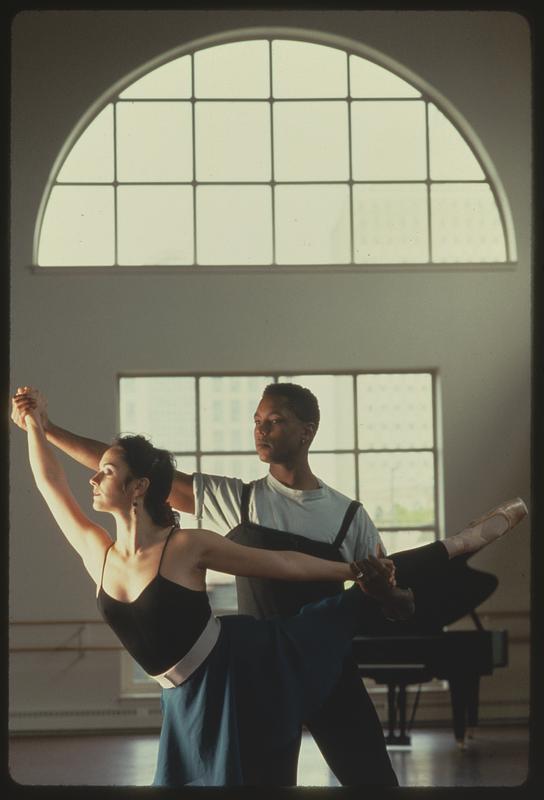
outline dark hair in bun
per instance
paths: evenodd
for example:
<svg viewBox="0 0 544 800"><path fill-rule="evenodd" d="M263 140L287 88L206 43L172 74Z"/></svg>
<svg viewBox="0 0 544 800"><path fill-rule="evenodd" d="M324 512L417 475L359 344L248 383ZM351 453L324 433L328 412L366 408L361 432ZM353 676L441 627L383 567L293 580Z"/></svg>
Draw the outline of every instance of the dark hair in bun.
<svg viewBox="0 0 544 800"><path fill-rule="evenodd" d="M112 445L121 448L125 460L130 470L132 479L144 477L150 480L148 489L144 497L144 506L154 523L161 526L174 525L179 523L179 514L172 509L167 500L170 493L175 470L175 463L173 455L168 451L154 447L151 442L141 435L117 436Z"/></svg>

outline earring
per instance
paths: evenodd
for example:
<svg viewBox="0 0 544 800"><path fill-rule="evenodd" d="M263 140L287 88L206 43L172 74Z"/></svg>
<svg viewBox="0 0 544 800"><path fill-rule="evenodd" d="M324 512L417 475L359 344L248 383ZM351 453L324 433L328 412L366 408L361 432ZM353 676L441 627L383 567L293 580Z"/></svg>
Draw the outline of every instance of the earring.
<svg viewBox="0 0 544 800"><path fill-rule="evenodd" d="M135 501L133 501L132 506L135 514L137 511L137 502Z"/></svg>

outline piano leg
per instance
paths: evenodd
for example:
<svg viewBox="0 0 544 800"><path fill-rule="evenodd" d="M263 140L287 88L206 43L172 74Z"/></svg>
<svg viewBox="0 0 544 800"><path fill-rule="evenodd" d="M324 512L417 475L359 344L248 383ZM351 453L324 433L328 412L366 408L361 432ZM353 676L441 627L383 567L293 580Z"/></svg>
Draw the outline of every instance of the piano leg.
<svg viewBox="0 0 544 800"><path fill-rule="evenodd" d="M398 690L399 720L399 735L397 740L399 744L410 745L411 741L406 732L406 707L407 701L406 684L400 684Z"/></svg>
<svg viewBox="0 0 544 800"><path fill-rule="evenodd" d="M465 744L465 737L467 722L470 728L477 726L478 716L479 674L464 674L449 676L450 696L451 700L453 719L454 736L459 745L464 748Z"/></svg>
<svg viewBox="0 0 544 800"><path fill-rule="evenodd" d="M474 729L478 726L479 695L480 677L477 673L470 682L469 689L467 712L467 738L474 738Z"/></svg>
<svg viewBox="0 0 544 800"><path fill-rule="evenodd" d="M406 684L398 684L398 696L397 693L397 684L393 683L388 683L388 719L389 731L386 739L386 743L392 745L405 745L410 746L411 742L410 736L406 732ZM399 712L399 734L395 732L397 725L397 704Z"/></svg>
<svg viewBox="0 0 544 800"><path fill-rule="evenodd" d="M388 720L389 730L385 741L389 744L395 743L396 715L396 684L388 683Z"/></svg>

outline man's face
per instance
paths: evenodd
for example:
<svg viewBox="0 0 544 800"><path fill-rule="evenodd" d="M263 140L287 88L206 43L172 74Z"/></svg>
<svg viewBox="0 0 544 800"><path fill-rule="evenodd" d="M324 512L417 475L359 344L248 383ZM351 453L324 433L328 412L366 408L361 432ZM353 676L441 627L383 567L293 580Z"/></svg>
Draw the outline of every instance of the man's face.
<svg viewBox="0 0 544 800"><path fill-rule="evenodd" d="M311 441L311 424L305 423L298 419L290 409L285 398L265 395L261 400L254 415L255 426L254 431L255 446L261 461L268 463L286 464L291 462L303 451L307 448L307 444L303 444L302 440Z"/></svg>

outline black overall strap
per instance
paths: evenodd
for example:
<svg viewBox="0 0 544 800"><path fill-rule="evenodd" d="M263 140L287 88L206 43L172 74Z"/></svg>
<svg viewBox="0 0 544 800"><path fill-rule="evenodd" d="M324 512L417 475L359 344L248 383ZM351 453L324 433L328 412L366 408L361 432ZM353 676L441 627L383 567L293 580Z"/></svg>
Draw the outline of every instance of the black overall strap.
<svg viewBox="0 0 544 800"><path fill-rule="evenodd" d="M339 549L343 542L347 533L354 516L361 504L357 501L352 501L347 509L340 528L332 546Z"/></svg>
<svg viewBox="0 0 544 800"><path fill-rule="evenodd" d="M241 523L245 524L249 523L249 501L252 489L253 489L253 481L248 484L243 483L242 490L240 506Z"/></svg>

